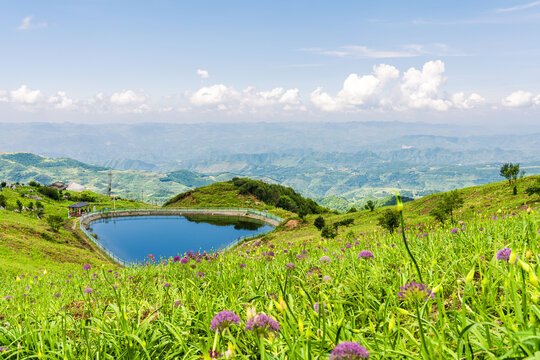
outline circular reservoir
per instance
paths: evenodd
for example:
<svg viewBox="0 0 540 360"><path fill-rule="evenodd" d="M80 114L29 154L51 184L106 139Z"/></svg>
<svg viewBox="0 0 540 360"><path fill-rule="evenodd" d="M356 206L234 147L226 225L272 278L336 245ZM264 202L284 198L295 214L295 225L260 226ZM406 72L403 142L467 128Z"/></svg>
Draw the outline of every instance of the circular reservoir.
<svg viewBox="0 0 540 360"><path fill-rule="evenodd" d="M244 217L216 216L190 216L168 215L156 215L154 216L133 216L106 218L99 219L91 222L88 230L97 235L97 241L119 258L129 262L143 262L151 253L158 259L181 255L191 250L197 252L217 250L226 247L240 238L265 233L272 230L273 226L261 221Z"/></svg>

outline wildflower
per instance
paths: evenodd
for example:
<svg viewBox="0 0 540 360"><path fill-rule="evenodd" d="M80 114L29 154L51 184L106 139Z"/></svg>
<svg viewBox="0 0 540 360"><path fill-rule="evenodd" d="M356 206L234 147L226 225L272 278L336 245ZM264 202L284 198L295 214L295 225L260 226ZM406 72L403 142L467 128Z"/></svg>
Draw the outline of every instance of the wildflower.
<svg viewBox="0 0 540 360"><path fill-rule="evenodd" d="M204 278L205 277L205 273L203 272L198 272L196 275L196 277Z"/></svg>
<svg viewBox="0 0 540 360"><path fill-rule="evenodd" d="M57 293L53 295L55 296L54 297L58 298L59 297L61 296L61 293Z"/></svg>
<svg viewBox="0 0 540 360"><path fill-rule="evenodd" d="M323 278L323 282L331 282L332 280L333 279L329 276L324 276Z"/></svg>
<svg viewBox="0 0 540 360"><path fill-rule="evenodd" d="M499 250L496 255L497 260L501 260L508 261L510 257L512 250L508 248L504 248L500 250Z"/></svg>
<svg viewBox="0 0 540 360"><path fill-rule="evenodd" d="M239 264L240 269L241 268L245 268L246 266L246 264Z"/></svg>
<svg viewBox="0 0 540 360"><path fill-rule="evenodd" d="M92 293L94 291L90 288L85 288L85 290L83 292L86 294Z"/></svg>
<svg viewBox="0 0 540 360"><path fill-rule="evenodd" d="M4 346L0 347L0 353L9 351L9 348Z"/></svg>
<svg viewBox="0 0 540 360"><path fill-rule="evenodd" d="M320 262L329 262L331 261L330 257L326 256L324 256L320 258Z"/></svg>
<svg viewBox="0 0 540 360"><path fill-rule="evenodd" d="M178 300L176 301L175 302L173 306L176 308L178 308L181 304L182 303Z"/></svg>
<svg viewBox="0 0 540 360"><path fill-rule="evenodd" d="M273 256L271 257L275 256L275 253L273 251L269 251L267 255L269 256Z"/></svg>
<svg viewBox="0 0 540 360"><path fill-rule="evenodd" d="M169 283L165 283L163 286L166 288L170 288L171 285Z"/></svg>
<svg viewBox="0 0 540 360"><path fill-rule="evenodd" d="M434 295L430 289L427 289L427 285L418 283L415 283L414 281L409 284L405 284L404 286L400 287L401 292L398 293L398 296L401 301L411 301L415 302L421 300L427 301L431 298L434 298Z"/></svg>
<svg viewBox="0 0 540 360"><path fill-rule="evenodd" d="M454 234L458 232L458 229L457 228L453 228L452 230L452 234Z"/></svg>
<svg viewBox="0 0 540 360"><path fill-rule="evenodd" d="M280 329L279 323L275 320L266 314L261 313L257 314L248 321L245 328L245 331L251 331L257 333L259 336L264 335L266 338L270 332L274 333L278 333Z"/></svg>
<svg viewBox="0 0 540 360"><path fill-rule="evenodd" d="M175 263L179 261L180 261L180 256L174 256L173 261Z"/></svg>
<svg viewBox="0 0 540 360"><path fill-rule="evenodd" d="M180 262L182 264L187 264L189 261L189 259L185 257L181 259Z"/></svg>
<svg viewBox="0 0 540 360"><path fill-rule="evenodd" d="M13 299L13 296L9 295L7 296L5 296L4 299L5 300Z"/></svg>
<svg viewBox="0 0 540 360"><path fill-rule="evenodd" d="M83 266L83 270L90 270L92 268L90 264L86 264Z"/></svg>
<svg viewBox="0 0 540 360"><path fill-rule="evenodd" d="M211 331L225 331L229 326L233 324L237 325L240 323L240 319L238 315L232 311L225 310L216 314L213 319L211 323Z"/></svg>
<svg viewBox="0 0 540 360"><path fill-rule="evenodd" d="M354 342L342 342L334 348L330 356L329 360L354 360L369 359L369 352L365 348L358 344Z"/></svg>
<svg viewBox="0 0 540 360"><path fill-rule="evenodd" d="M318 314L319 314L319 309L320 307L319 302L315 302L313 306L314 311ZM327 307L325 302L323 302L323 307L325 314L327 314L326 307Z"/></svg>
<svg viewBox="0 0 540 360"><path fill-rule="evenodd" d="M374 258L374 256L372 252L368 250L364 250L359 253L358 258L362 258L366 259L370 258Z"/></svg>
<svg viewBox="0 0 540 360"><path fill-rule="evenodd" d="M216 350L209 350L209 354L211 359L217 358L221 358L223 356Z"/></svg>

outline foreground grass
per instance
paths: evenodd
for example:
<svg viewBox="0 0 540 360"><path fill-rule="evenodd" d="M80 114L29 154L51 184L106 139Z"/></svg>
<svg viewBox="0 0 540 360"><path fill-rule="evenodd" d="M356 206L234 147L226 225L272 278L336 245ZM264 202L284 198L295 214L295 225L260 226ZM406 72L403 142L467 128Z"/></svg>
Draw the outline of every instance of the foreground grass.
<svg viewBox="0 0 540 360"><path fill-rule="evenodd" d="M494 218L480 218L452 227L417 226L405 231L409 246L418 263L423 282L434 292L433 298L427 296L399 298L400 287L420 279L403 245L402 234L384 234L380 231L348 233L334 240L327 240L316 237L299 241L258 241L246 244L226 253L185 255L181 261L153 261L147 266L115 270L105 265L85 270L79 267L56 272L44 271L23 277L3 279L0 288L0 358L89 359L204 359L222 357L241 359L326 359L337 344L353 340L368 349L372 359L406 358L457 359L533 358L540 350L540 336L537 329L540 318L538 275L540 217L532 211L501 212ZM279 323L279 331L273 332L263 329L258 333L245 329L248 318L264 312ZM223 309L237 313L241 321L224 332L211 331L211 321ZM510 261L496 259L496 252L503 248L513 249ZM361 250L370 250L374 258L358 258Z"/></svg>

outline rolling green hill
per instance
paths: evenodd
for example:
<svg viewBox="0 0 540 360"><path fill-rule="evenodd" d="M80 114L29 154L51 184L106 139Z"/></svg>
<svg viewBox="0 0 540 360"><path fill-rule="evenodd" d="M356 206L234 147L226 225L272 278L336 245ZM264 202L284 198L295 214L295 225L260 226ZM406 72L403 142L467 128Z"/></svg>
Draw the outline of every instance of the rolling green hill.
<svg viewBox="0 0 540 360"><path fill-rule="evenodd" d="M77 218L68 219L67 212L67 206L79 200L81 196L95 201L89 203L98 210L106 207L113 208L113 203L107 197L87 191L82 193L64 191L62 194L72 196L72 200L63 199L54 200L43 195L37 191L35 187L25 186L20 186L15 189L5 188L0 192L0 196L7 206L4 210L0 210L0 248L2 252L0 259L0 271L3 275L10 274L23 274L42 269L50 271L59 271L67 269L73 266L87 263L95 265L107 264L112 265L111 261L86 239L85 235L78 228ZM58 232L53 231L47 222L47 218L52 215L57 215L62 217L63 222ZM128 207L149 206L139 202L124 200L116 200L116 207ZM17 200L25 208L32 208L33 210L18 211ZM42 207L42 211L35 210Z"/></svg>

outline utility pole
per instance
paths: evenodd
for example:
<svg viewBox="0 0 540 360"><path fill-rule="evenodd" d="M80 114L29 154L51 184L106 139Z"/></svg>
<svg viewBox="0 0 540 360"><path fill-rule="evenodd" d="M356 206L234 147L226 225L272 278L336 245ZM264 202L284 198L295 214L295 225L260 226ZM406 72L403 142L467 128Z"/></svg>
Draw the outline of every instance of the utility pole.
<svg viewBox="0 0 540 360"><path fill-rule="evenodd" d="M109 170L108 175L108 197L111 197L112 183L112 170Z"/></svg>

